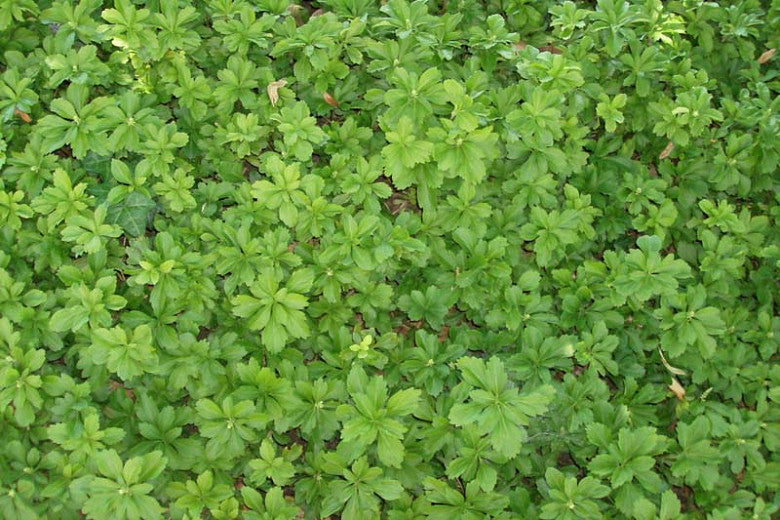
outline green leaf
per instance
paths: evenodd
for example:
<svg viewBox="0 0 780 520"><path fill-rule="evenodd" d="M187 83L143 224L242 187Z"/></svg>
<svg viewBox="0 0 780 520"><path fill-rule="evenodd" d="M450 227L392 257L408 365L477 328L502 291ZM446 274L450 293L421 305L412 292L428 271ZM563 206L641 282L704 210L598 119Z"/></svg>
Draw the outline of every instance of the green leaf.
<svg viewBox="0 0 780 520"><path fill-rule="evenodd" d="M516 388L508 383L503 364L497 357L492 357L486 365L482 359L464 357L457 362L462 374L464 382L474 389L469 392L469 401L455 404L450 411L449 418L451 423L460 427L474 424L481 435L487 435L494 449L500 454L509 458L517 456L527 435L526 427L530 417L541 415L546 412L555 394L553 387L545 385L531 391L520 394Z"/></svg>
<svg viewBox="0 0 780 520"><path fill-rule="evenodd" d="M145 232L150 215L155 207L155 203L148 197L135 191L130 193L119 202L110 205L108 209L107 222L120 225L123 230L127 235L135 237L141 235Z"/></svg>
<svg viewBox="0 0 780 520"><path fill-rule="evenodd" d="M417 165L427 162L433 151L433 144L424 140L418 139L414 134L413 122L410 118L403 116L391 130L386 130L386 138L389 144L382 149L382 155L385 159L385 172L391 176L397 188L404 189L412 184L411 170Z"/></svg>
<svg viewBox="0 0 780 520"><path fill-rule="evenodd" d="M160 518L164 509L155 498L148 495L154 488L148 482L155 478L164 470L167 461L159 451L153 451L143 456L130 458L122 466L122 461L114 450L99 453L96 461L98 470L103 477L94 477L87 491L87 498L82 509L89 519L95 519L111 515L121 519L146 518Z"/></svg>
<svg viewBox="0 0 780 520"><path fill-rule="evenodd" d="M667 295L674 294L678 287L678 279L684 279L690 277L690 267L682 260L674 259L673 255L669 254L662 258L660 253L661 245L661 240L657 235L640 237L637 241L639 248L631 250L626 257L626 273L618 277L615 282L616 287L621 294L632 297L641 302L649 299L654 295Z"/></svg>

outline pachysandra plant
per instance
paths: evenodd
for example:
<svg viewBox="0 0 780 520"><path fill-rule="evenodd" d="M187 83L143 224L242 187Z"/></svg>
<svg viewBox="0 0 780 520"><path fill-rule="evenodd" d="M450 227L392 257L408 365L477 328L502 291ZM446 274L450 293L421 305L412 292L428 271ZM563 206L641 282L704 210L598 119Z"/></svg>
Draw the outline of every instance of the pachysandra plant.
<svg viewBox="0 0 780 520"><path fill-rule="evenodd" d="M780 288L780 80L776 72L780 39L779 0L698 1L240 0L0 0L0 442L0 516L10 519L423 519L772 519L780 515Z"/></svg>

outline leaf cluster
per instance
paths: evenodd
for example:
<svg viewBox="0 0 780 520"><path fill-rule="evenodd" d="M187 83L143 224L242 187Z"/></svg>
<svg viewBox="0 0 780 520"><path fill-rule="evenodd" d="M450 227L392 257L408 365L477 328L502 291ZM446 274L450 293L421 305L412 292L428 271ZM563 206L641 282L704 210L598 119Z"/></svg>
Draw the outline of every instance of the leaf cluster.
<svg viewBox="0 0 780 520"><path fill-rule="evenodd" d="M780 83L774 51L780 44L780 1L628 0L311 0L0 0L0 452L0 517L14 519L290 519L398 520L621 519L637 520L777 518L780 510L780 231Z"/></svg>

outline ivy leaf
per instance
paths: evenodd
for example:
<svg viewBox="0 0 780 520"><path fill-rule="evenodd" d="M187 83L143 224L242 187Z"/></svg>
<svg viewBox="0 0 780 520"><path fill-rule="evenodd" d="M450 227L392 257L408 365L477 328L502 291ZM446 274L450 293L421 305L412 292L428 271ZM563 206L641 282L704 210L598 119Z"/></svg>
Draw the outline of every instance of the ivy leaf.
<svg viewBox="0 0 780 520"><path fill-rule="evenodd" d="M156 205L150 198L136 191L133 191L123 198L120 202L109 205L107 213L107 222L120 225L124 232L130 236L136 237L144 233L151 214Z"/></svg>

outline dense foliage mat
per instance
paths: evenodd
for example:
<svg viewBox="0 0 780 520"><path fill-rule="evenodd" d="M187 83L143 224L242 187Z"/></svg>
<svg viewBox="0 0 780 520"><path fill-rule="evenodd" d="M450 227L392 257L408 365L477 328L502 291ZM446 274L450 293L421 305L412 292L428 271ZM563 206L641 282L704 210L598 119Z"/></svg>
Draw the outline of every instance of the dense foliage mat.
<svg viewBox="0 0 780 520"><path fill-rule="evenodd" d="M780 44L780 0L699 1L389 0L173 0L138 2L130 0L0 0L0 515L5 519L441 519L776 519L780 508L780 391L778 287L780 260L780 81L774 49Z"/></svg>

